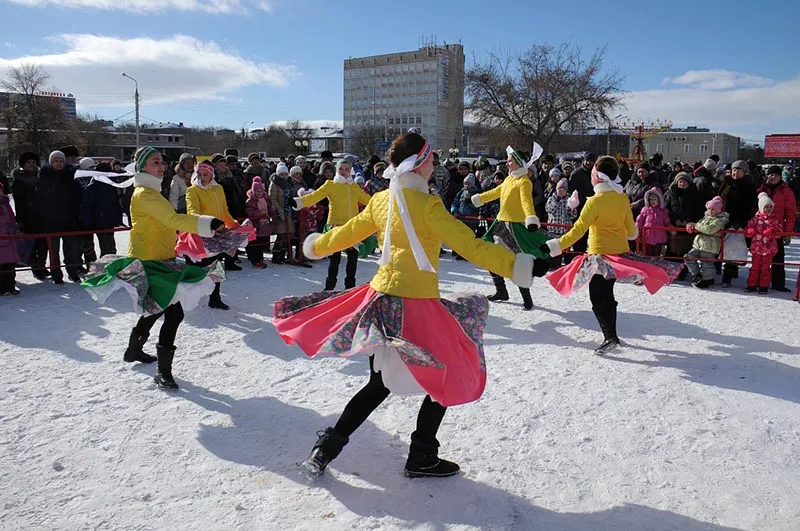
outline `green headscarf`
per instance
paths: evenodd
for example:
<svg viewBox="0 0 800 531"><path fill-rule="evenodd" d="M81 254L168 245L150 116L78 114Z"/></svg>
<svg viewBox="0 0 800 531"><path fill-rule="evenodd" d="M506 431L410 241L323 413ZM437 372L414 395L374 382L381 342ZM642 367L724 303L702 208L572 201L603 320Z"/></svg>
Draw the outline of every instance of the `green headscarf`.
<svg viewBox="0 0 800 531"><path fill-rule="evenodd" d="M151 146L145 146L137 150L134 156L135 169L137 173L144 172L144 168L147 160L155 154L160 153L157 149Z"/></svg>

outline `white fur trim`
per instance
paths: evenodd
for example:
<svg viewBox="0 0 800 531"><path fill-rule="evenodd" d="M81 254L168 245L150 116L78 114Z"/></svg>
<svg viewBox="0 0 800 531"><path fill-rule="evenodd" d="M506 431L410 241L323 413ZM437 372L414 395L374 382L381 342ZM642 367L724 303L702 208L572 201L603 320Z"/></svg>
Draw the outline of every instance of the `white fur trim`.
<svg viewBox="0 0 800 531"><path fill-rule="evenodd" d="M533 282L533 273L534 257L523 253L518 253L514 262L511 281L520 288L529 288Z"/></svg>
<svg viewBox="0 0 800 531"><path fill-rule="evenodd" d="M540 221L538 217L534 215L535 216L527 216L525 219L525 224L526 228L531 225L535 225L538 229L541 225Z"/></svg>
<svg viewBox="0 0 800 531"><path fill-rule="evenodd" d="M635 230L633 235L628 237L629 242L630 241L633 241L637 239L639 235L639 230L638 226L634 226L634 228Z"/></svg>
<svg viewBox="0 0 800 531"><path fill-rule="evenodd" d="M340 175L336 175L332 181L338 184L353 184L355 180L351 177L344 177Z"/></svg>
<svg viewBox="0 0 800 531"><path fill-rule="evenodd" d="M315 253L313 248L314 244L323 234L315 232L308 235L305 239L303 243L303 253L305 257L311 260L320 260L325 258L325 255L319 255Z"/></svg>
<svg viewBox="0 0 800 531"><path fill-rule="evenodd" d="M401 189L415 189L424 193L429 193L427 182L421 175L413 172L409 172L393 177L393 180L397 182Z"/></svg>
<svg viewBox="0 0 800 531"><path fill-rule="evenodd" d="M147 173L141 172L134 175L134 187L146 187L161 192L161 187L162 179Z"/></svg>
<svg viewBox="0 0 800 531"><path fill-rule="evenodd" d="M562 255L562 250L558 239L551 239L546 242L550 250L550 257L556 257Z"/></svg>
<svg viewBox="0 0 800 531"><path fill-rule="evenodd" d="M295 197L294 200L295 204L296 205L292 207L294 211L298 211L302 209L303 207L303 202L301 197Z"/></svg>
<svg viewBox="0 0 800 531"><path fill-rule="evenodd" d="M471 196L471 200L472 204L476 207L481 207L483 203L482 202L480 198L479 194L475 194Z"/></svg>
<svg viewBox="0 0 800 531"><path fill-rule="evenodd" d="M213 237L214 232L211 228L211 224L214 219L216 219L212 216L202 215L198 217L197 230L197 234L202 237Z"/></svg>

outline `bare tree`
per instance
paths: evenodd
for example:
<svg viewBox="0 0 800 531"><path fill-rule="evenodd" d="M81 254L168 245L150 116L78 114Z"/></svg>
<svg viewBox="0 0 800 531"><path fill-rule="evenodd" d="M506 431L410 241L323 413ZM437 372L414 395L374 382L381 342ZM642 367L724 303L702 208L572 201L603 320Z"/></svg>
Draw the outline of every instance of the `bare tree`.
<svg viewBox="0 0 800 531"><path fill-rule="evenodd" d="M310 139L313 134L313 128L299 120L292 120L287 122L283 129L292 141L299 140Z"/></svg>
<svg viewBox="0 0 800 531"><path fill-rule="evenodd" d="M367 125L353 128L351 131L350 136L345 139L346 143L346 149L350 152L361 157L367 158L372 154L376 152L376 143L384 139L384 128L381 126L371 126Z"/></svg>
<svg viewBox="0 0 800 531"><path fill-rule="evenodd" d="M9 68L7 78L0 85L9 95L9 99L5 123L13 134L9 136L9 142L13 138L14 147L9 150L29 149L40 154L45 154L55 146L65 127L66 121L63 108L58 98L40 95L48 88L49 75L43 68L29 64L23 64L18 67Z"/></svg>
<svg viewBox="0 0 800 531"><path fill-rule="evenodd" d="M605 120L612 108L619 105L623 79L617 72L605 72L602 67L606 48L598 48L588 60L584 59L579 48L564 44L559 46L535 45L523 53L504 54L493 53L483 62L476 63L466 74L467 108L477 121L485 125L502 128L512 140L524 146L535 140L547 150L553 138L561 131Z"/></svg>

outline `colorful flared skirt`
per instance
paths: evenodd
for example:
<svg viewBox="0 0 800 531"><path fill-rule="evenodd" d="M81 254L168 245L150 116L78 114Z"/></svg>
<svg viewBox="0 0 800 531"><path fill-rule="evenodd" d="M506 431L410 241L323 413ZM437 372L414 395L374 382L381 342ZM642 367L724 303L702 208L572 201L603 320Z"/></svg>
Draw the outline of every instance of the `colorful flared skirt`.
<svg viewBox="0 0 800 531"><path fill-rule="evenodd" d="M209 295L214 288L214 283L225 279L224 269L220 263L216 262L207 267L188 265L178 260L144 261L135 258L107 255L92 264L91 271L81 285L99 303L104 303L112 293L123 288L132 298L136 312L145 316L158 314L174 303L180 302L184 310L188 311L197 306L202 297Z"/></svg>
<svg viewBox="0 0 800 531"><path fill-rule="evenodd" d="M213 237L202 237L196 234L186 233L180 233L175 248L176 256L183 256L195 262L221 254L226 254L234 257L239 248L245 246L256 238L255 229L250 226L221 229L216 232Z"/></svg>
<svg viewBox="0 0 800 531"><path fill-rule="evenodd" d="M496 243L503 246L515 253L523 253L531 255L537 258L549 258L549 254L543 253L539 248L549 240L551 236L547 233L540 230L532 232L528 231L523 223L511 222L496 220L488 227L486 234L481 239L491 243Z"/></svg>
<svg viewBox="0 0 800 531"><path fill-rule="evenodd" d="M357 244L353 247L358 251L360 259L370 256L378 246L377 236L373 234ZM334 225L326 224L323 229L323 233L327 233L336 226Z"/></svg>
<svg viewBox="0 0 800 531"><path fill-rule="evenodd" d="M574 258L571 263L548 274L547 278L551 284L560 294L568 296L575 290L579 290L586 286L594 275L600 275L607 279L614 279L620 282L642 285L653 295L664 286L675 280L683 267L682 263L663 260L653 257L642 256L631 253L626 253L621 255L579 255Z"/></svg>
<svg viewBox="0 0 800 531"><path fill-rule="evenodd" d="M322 291L299 297L285 297L275 303L275 327L286 344L296 343L309 358L324 354L349 356L361 353L375 356L374 370L381 373L384 383L390 391L399 394L427 394L445 407L476 401L482 394L487 380L483 348L483 334L489 311L487 298L479 295L461 295L454 300L440 299L414 299L381 294L366 284L343 292Z"/></svg>

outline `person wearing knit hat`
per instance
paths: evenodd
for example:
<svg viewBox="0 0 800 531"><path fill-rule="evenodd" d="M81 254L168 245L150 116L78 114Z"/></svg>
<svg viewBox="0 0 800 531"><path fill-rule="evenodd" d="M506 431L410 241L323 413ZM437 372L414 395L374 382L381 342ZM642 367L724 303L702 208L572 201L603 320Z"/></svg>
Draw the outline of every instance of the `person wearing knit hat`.
<svg viewBox="0 0 800 531"><path fill-rule="evenodd" d="M32 161L38 169L40 164L40 160L39 156L35 153L31 152L24 152L19 156L18 161L18 167L24 169L28 162Z"/></svg>
<svg viewBox="0 0 800 531"><path fill-rule="evenodd" d="M269 250L272 228L269 217L269 199L266 193L266 189L260 176L253 177L251 186L247 193L247 201L246 206L247 216L256 231L256 239L248 243L246 250L247 257L251 264L256 269L264 269L267 267L264 261L264 253Z"/></svg>
<svg viewBox="0 0 800 531"><path fill-rule="evenodd" d="M225 155L224 155L220 153L216 153L211 156L210 160L212 164L216 167L217 164L221 162L225 161Z"/></svg>
<svg viewBox="0 0 800 531"><path fill-rule="evenodd" d="M289 175L294 178L303 174L303 172L302 168L296 165L294 167L293 165L289 171Z"/></svg>
<svg viewBox="0 0 800 531"><path fill-rule="evenodd" d="M758 210L758 189L754 182L747 176L749 169L745 160L737 160L732 165L731 176L725 178L719 188L718 194L722 199L725 211L729 217L727 229L740 231L744 229ZM721 287L730 288L733 280L739 277L739 267L747 258L745 237L741 233L725 235L725 244L724 263L722 267Z"/></svg>
<svg viewBox="0 0 800 531"><path fill-rule="evenodd" d="M479 209L471 202L471 197L480 191L474 173L469 173L462 181L462 188L456 196L451 204L450 211L456 218L468 227L478 236L479 220L478 221ZM461 256L453 249L452 254L456 260L466 260Z"/></svg>
<svg viewBox="0 0 800 531"><path fill-rule="evenodd" d="M766 192L761 192L758 197L758 204L759 210L749 222L745 232L747 236L752 239L749 249L753 260L747 282L746 292L753 292L757 290L761 294L767 294L772 280L771 264L778 251L778 240L782 239L783 222L774 215L775 204Z"/></svg>
<svg viewBox="0 0 800 531"><path fill-rule="evenodd" d="M366 193L372 196L377 193L388 189L390 183L389 180L384 178L384 175L387 167L385 162L379 161L373 165L372 176L366 183L364 187Z"/></svg>
<svg viewBox="0 0 800 531"><path fill-rule="evenodd" d="M623 189L619 175L619 164L613 157L603 156L597 159L591 174L594 195L589 198L572 228L560 238L550 240L542 247L542 251L549 250L552 257L560 256L564 250L569 248L588 231L589 235L587 254L578 256L567 265L551 273L547 276L552 286L563 295L570 295L574 289L589 285L589 294L593 311L605 339L594 352L604 355L621 345L617 333L617 302L613 293L616 281L627 282L645 286L652 295L671 282L680 274L681 265L654 258L630 253L629 242L638 239L638 228L632 214L630 201Z"/></svg>
<svg viewBox="0 0 800 531"><path fill-rule="evenodd" d="M80 160L78 165L80 170L94 170L97 164L95 160L89 157L85 157Z"/></svg>
<svg viewBox="0 0 800 531"><path fill-rule="evenodd" d="M249 153L247 159L248 163L256 162L260 162L260 157L259 153L255 152Z"/></svg>
<svg viewBox="0 0 800 531"><path fill-rule="evenodd" d="M18 167L12 170L13 185L9 191L13 196L16 213L16 220L23 233L33 234L41 231L37 229L41 218L36 197L36 192L40 162L39 156L32 152L25 152L20 155L18 162ZM31 266L34 277L41 281L46 279L51 274L45 267L47 259L47 242L43 239L35 239L27 263Z"/></svg>
<svg viewBox="0 0 800 531"><path fill-rule="evenodd" d="M791 187L783 180L781 167L777 165L772 165L768 168L765 182L757 191L766 194L774 201L774 215L781 224L784 233L793 232L797 218L797 197ZM786 286L786 274L784 265L785 257L785 246L791 243L791 236L785 236L777 240L777 251L773 258L773 263L771 267L771 286L773 290L784 293L790 291Z"/></svg>
<svg viewBox="0 0 800 531"><path fill-rule="evenodd" d="M48 161L49 165L53 165L55 160L60 160L66 163L66 158L63 152L56 150L57 151L53 151L49 154Z"/></svg>
<svg viewBox="0 0 800 531"><path fill-rule="evenodd" d="M706 215L696 223L687 223L685 227L688 234L695 234L692 248L684 257L685 264L688 271L692 276L692 285L700 289L706 289L714 284L715 273L714 260L721 250L722 231L728 222L729 216L723 211L724 207L723 200L719 195L706 202Z"/></svg>
<svg viewBox="0 0 800 531"><path fill-rule="evenodd" d="M352 246L375 232L381 235L382 251L375 276L370 283L340 293L323 292L281 299L275 303L274 326L286 344L296 343L311 358L325 353L342 356L369 355L369 381L350 401L335 424L318 433L318 438L303 466L311 475L322 475L371 413L392 393L428 395L422 401L405 466L407 477L445 477L458 474L459 465L439 457L437 433L448 407L479 399L487 381L482 337L489 310L487 299L477 294L461 295L454 301L442 300L439 288L439 251L443 241L468 259L529 287L534 272L545 274L547 263L481 240L446 210L440 198L428 192L433 170L431 146L418 134L409 133L397 136L388 152L390 188L373 196L366 208L350 221L323 234L314 233L304 240L304 254L318 260Z"/></svg>
<svg viewBox="0 0 800 531"><path fill-rule="evenodd" d="M132 225L128 257L106 256L98 260L99 271L87 277L82 285L92 297L103 303L111 293L121 288L132 296L140 317L132 331L123 359L127 362L151 363L158 360L158 369L154 380L160 389L178 389L172 374L172 365L176 349L175 342L178 329L185 312L195 307L202 293L209 293L215 280L224 277L221 267L199 268L176 260L176 232L188 232L206 237L212 237L215 231L223 226L223 222L210 216L199 216L176 213L169 202L161 194L161 181L166 166L161 155L154 147L144 146L137 151L134 158L137 172L133 179L135 189L131 203ZM144 353L143 348L156 321L163 315L164 319L156 348L157 358ZM130 271L138 271L144 274L131 275Z"/></svg>
<svg viewBox="0 0 800 531"><path fill-rule="evenodd" d="M523 252L539 258L545 258L546 254L541 253L539 247L547 240L547 236L538 230L541 223L536 215L533 199L533 183L529 177L528 170L542 153L541 147L535 144L533 152L537 152L527 164L521 154L510 146L506 149L509 175L501 185L480 194L475 194L471 199L474 206L480 208L488 203L499 200L500 206L496 219L488 228L483 238L487 242L499 243L516 253ZM491 273L496 292L487 297L491 302L509 301L509 296L504 278L496 273ZM528 312L534 306L529 287L519 287L523 302L523 308Z"/></svg>
<svg viewBox="0 0 800 531"><path fill-rule="evenodd" d="M324 199L328 200L329 207L324 232L325 233L336 227L344 225L359 213L359 205L367 205L371 198L359 185L354 182L352 166L349 161L343 160L336 165L337 173L333 180L328 180L320 187L312 193L302 197L295 197L296 211L316 204ZM344 281L344 289L350 289L356 286L356 277L359 255L368 256L377 247L377 240L368 238L368 242L345 249L347 260L345 268L346 274ZM328 273L325 282L325 290L332 292L336 287L341 259L341 252L334 252L329 257Z"/></svg>
<svg viewBox="0 0 800 531"><path fill-rule="evenodd" d="M178 213L186 213L186 191L191 185L191 180L195 170L196 158L190 153L183 153L179 158L179 162L175 165L170 187L169 200Z"/></svg>
<svg viewBox="0 0 800 531"><path fill-rule="evenodd" d="M548 232L558 236L568 233L569 228L577 218L578 213L576 209L577 205L571 205L568 195L569 184L567 178L561 178L555 186L554 192L548 198L545 207L548 214ZM558 266L562 266L563 260L562 256L551 259L551 262Z"/></svg>

